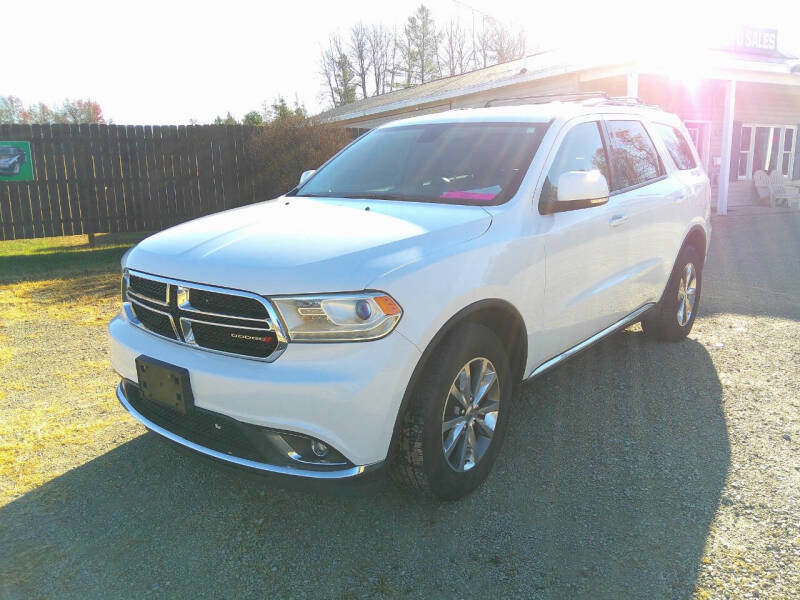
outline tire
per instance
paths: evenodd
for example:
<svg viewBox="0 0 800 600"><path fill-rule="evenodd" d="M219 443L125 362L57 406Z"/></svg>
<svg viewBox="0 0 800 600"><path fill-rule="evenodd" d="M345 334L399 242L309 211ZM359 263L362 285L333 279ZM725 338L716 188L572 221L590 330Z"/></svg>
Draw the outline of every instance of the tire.
<svg viewBox="0 0 800 600"><path fill-rule="evenodd" d="M703 256L694 246L686 246L681 250L662 299L658 306L651 310L641 322L642 328L645 334L656 339L664 341L679 341L683 339L690 333L698 311L701 294L702 280ZM689 278L690 287L686 288L687 274ZM691 267L693 274L687 271ZM694 286L690 285L693 278ZM694 294L690 293L693 286Z"/></svg>
<svg viewBox="0 0 800 600"><path fill-rule="evenodd" d="M471 492L483 482L492 467L503 441L508 424L513 385L509 360L504 346L491 330L481 325L467 323L456 328L433 352L418 383L413 391L408 408L404 416L392 462L391 474L397 482L446 499L457 499ZM459 401L459 382L476 401L464 403ZM468 364L472 373L471 385L467 387L463 372ZM475 381L482 382L487 389L482 395L474 392L481 387ZM444 421L458 424L443 432ZM493 382L487 386L492 368L495 374ZM482 380L475 371L485 374ZM446 455L446 446L450 450L449 459Z"/></svg>

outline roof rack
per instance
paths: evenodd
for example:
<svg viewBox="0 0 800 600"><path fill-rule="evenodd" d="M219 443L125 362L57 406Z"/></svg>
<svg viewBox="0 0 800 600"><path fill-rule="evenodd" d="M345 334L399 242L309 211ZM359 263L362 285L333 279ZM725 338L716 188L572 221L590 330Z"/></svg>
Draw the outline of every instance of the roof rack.
<svg viewBox="0 0 800 600"><path fill-rule="evenodd" d="M489 107L495 105L495 103L523 104L536 104L547 103L557 101L573 102L594 99L609 99L608 95L604 92L576 92L572 93L560 93L536 95L507 98L496 98L488 100L483 107Z"/></svg>
<svg viewBox="0 0 800 600"><path fill-rule="evenodd" d="M563 93L525 96L519 97L490 99L483 107L489 107L499 103L505 103L513 105L524 104L539 104L559 101L564 102L579 102L586 105L595 106L637 106L663 110L657 105L644 103L640 98L631 96L617 96L611 97L601 91L587 92Z"/></svg>
<svg viewBox="0 0 800 600"><path fill-rule="evenodd" d="M594 106L598 105L605 106L636 106L650 108L660 110L664 110L658 105L644 103L639 97L629 96L616 96L612 97L607 97L597 102L586 101L585 104Z"/></svg>

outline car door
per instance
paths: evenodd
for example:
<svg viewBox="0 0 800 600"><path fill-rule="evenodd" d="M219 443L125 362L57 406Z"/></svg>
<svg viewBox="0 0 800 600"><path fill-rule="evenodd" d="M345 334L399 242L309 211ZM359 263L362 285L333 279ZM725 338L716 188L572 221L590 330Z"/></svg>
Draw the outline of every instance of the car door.
<svg viewBox="0 0 800 600"><path fill-rule="evenodd" d="M683 241L687 225L695 215L707 215L710 210L710 184L698 152L694 149L687 131L677 118L668 120L666 116L664 122L652 120L648 125L665 161L670 164L668 170L676 185L682 188L682 193L674 195L671 202L666 203L667 208L663 217L664 222L669 225L671 232L666 244L666 250L676 256Z"/></svg>
<svg viewBox="0 0 800 600"><path fill-rule="evenodd" d="M624 222L629 263L625 275L621 280L621 309L628 314L647 303L658 301L666 283L675 255L676 227L685 222L680 211L687 198L687 187L671 173L673 165L664 163L644 122L629 115L604 115L609 147L611 179L611 195L615 198L620 217Z"/></svg>
<svg viewBox="0 0 800 600"><path fill-rule="evenodd" d="M618 223L620 213L619 198L611 196L605 204L542 215L546 262L544 321L540 338L540 355L554 356L590 337L625 316L627 303L621 296L620 281L629 265L627 231L624 222ZM599 114L570 122L560 134L544 168L545 175L539 185L539 210L544 213L543 207L555 198L558 178L564 172L598 170L609 180L607 147Z"/></svg>

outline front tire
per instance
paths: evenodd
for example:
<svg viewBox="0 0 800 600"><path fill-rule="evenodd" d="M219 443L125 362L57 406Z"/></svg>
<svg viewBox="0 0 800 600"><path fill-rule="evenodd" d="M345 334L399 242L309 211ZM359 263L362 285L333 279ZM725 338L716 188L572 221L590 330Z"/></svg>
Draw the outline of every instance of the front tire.
<svg viewBox="0 0 800 600"><path fill-rule="evenodd" d="M702 282L703 256L694 246L686 246L681 251L661 302L641 322L644 333L653 338L665 341L678 341L684 339L691 331L699 306Z"/></svg>
<svg viewBox="0 0 800 600"><path fill-rule="evenodd" d="M458 327L433 352L419 383L415 388L402 424L392 467L393 477L402 484L426 491L446 499L457 499L469 493L481 484L488 474L496 458L507 429L513 384L509 360L504 346L492 331L481 325L469 323Z"/></svg>

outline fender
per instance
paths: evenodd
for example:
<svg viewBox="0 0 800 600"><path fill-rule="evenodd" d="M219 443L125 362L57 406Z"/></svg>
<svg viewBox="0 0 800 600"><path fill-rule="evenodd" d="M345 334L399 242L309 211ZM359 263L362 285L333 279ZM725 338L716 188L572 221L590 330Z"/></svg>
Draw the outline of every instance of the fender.
<svg viewBox="0 0 800 600"><path fill-rule="evenodd" d="M413 371L408 383L397 414L387 457L387 463L394 454L401 425L412 395L418 381L422 374L430 356L442 340L461 322L469 318L469 316L479 311L491 308L509 311L513 313L523 329L523 355L518 361L524 372L524 367L527 360L527 333L524 320L516 307L506 300L494 298L478 301L463 308L449 318L434 336L423 351ZM514 365L513 357L509 357L511 364ZM519 382L515 381L515 386L522 382L521 376Z"/></svg>

